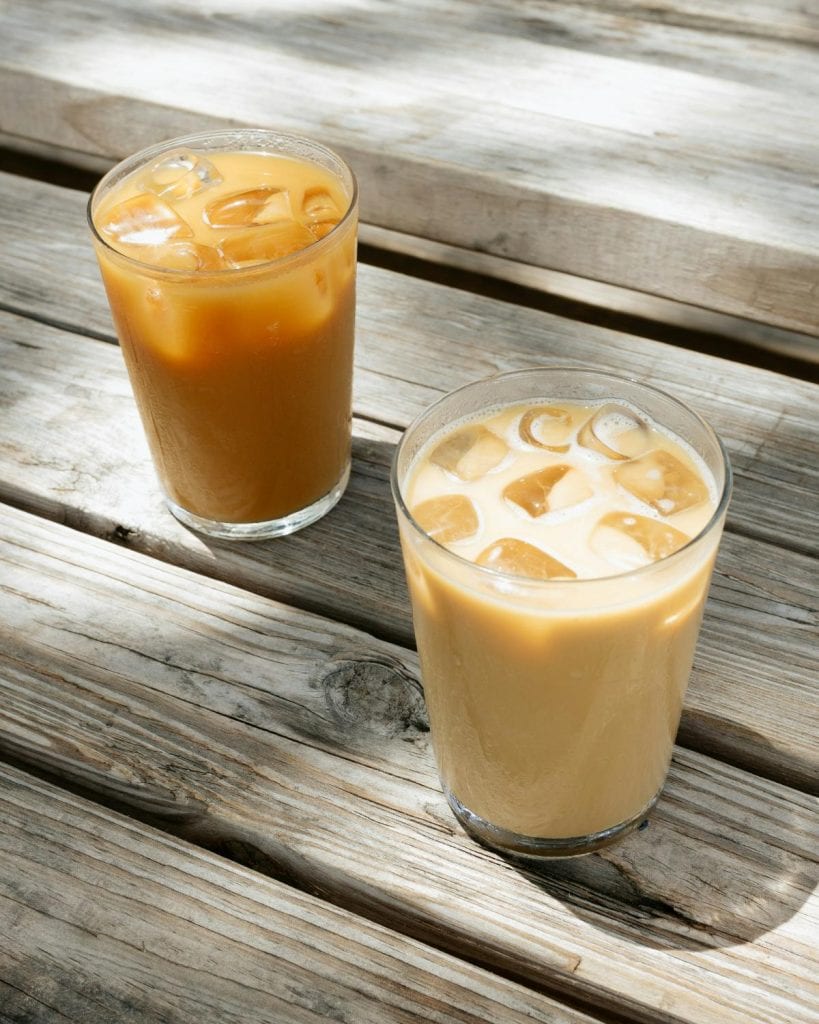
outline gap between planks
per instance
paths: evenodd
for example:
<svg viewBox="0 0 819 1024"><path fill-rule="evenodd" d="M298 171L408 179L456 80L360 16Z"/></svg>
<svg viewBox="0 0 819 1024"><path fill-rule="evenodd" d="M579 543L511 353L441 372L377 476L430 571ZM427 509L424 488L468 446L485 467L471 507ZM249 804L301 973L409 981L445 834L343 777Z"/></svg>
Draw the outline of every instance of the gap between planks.
<svg viewBox="0 0 819 1024"><path fill-rule="evenodd" d="M20 307L0 302L0 311L32 321L54 329L118 347L118 339L113 335L78 327L70 322L40 314L32 313ZM354 413L354 420L394 432L400 436L406 428L406 423L400 419L363 411ZM728 519L725 524L724 531L742 537L763 542L770 542L770 536L764 531L747 524ZM816 545L807 536L803 543L794 537L785 536L780 538L778 543L785 549L815 558L818 554ZM803 375L804 379L812 381L814 376L810 373ZM373 262L374 266L383 266L377 262ZM762 366L764 364L749 364Z"/></svg>
<svg viewBox="0 0 819 1024"><path fill-rule="evenodd" d="M359 228L359 261L450 287L657 340L815 382L819 380L819 338L607 284L417 237L362 222ZM74 163L64 162L70 153L0 133L0 171L53 184L88 195L112 161L89 158L87 168L82 154L73 154ZM88 336L115 341L112 337L90 332ZM64 326L53 320L42 320L55 326ZM23 311L6 307L11 313Z"/></svg>
<svg viewBox="0 0 819 1024"><path fill-rule="evenodd" d="M811 271L817 261L809 214L813 209L810 101L816 90L815 69L799 46L774 39L755 38L752 61L736 22L705 19L693 44L690 29L647 19L585 10L582 17L560 4L539 20L527 5L449 3L444 11L446 29L409 9L385 18L382 6L365 0L329 24L322 16L280 17L271 36L276 61L258 41L269 14L252 11L229 21L194 13L158 10L148 19L101 3L61 5L60 30L45 32L34 3L15 8L6 46L6 130L114 158L162 136L231 123L264 124L274 111L279 127L317 134L349 158L361 179L365 219L399 230L631 287L811 331L818 323ZM151 81L129 70L161 44L176 57ZM82 38L90 17L112 45L96 49ZM361 49L369 56L351 71L350 56ZM325 98L318 106L308 99L318 87ZM508 73L494 76L495 61Z"/></svg>

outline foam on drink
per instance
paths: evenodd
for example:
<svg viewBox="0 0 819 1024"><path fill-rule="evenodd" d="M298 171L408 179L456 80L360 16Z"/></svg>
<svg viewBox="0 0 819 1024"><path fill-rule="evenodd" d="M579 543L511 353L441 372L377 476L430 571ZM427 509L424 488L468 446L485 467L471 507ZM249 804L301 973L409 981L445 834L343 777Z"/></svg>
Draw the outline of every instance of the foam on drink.
<svg viewBox="0 0 819 1024"><path fill-rule="evenodd" d="M479 529L446 532L436 539L464 558L512 574L545 578L544 565L564 566L564 578L598 578L628 571L672 554L701 532L711 518L717 503L716 484L704 463L686 443L627 404L607 402L591 405L554 401L544 405L516 404L458 423L430 440L419 454L407 477L406 492L409 511L425 510L418 523L434 537L438 531L431 513L435 501L443 509L457 497L472 504ZM522 557L487 558L486 552L512 539L521 545Z"/></svg>

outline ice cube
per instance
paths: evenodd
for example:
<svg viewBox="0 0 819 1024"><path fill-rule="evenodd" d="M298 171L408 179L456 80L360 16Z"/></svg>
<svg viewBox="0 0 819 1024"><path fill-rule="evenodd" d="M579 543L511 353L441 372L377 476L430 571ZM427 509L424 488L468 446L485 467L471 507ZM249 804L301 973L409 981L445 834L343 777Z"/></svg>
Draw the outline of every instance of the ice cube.
<svg viewBox="0 0 819 1024"><path fill-rule="evenodd" d="M425 500L410 510L415 520L430 537L443 544L447 544L467 539L475 535L479 528L477 510L473 502L465 495L449 494Z"/></svg>
<svg viewBox="0 0 819 1024"><path fill-rule="evenodd" d="M96 222L100 231L118 243L136 246L161 246L172 240L192 237L193 233L187 223L163 200L149 193L140 193L116 205Z"/></svg>
<svg viewBox="0 0 819 1024"><path fill-rule="evenodd" d="M554 406L538 406L527 410L522 417L519 426L519 435L524 442L533 446L556 452L565 452L569 450L569 442L572 429L572 416L567 410Z"/></svg>
<svg viewBox="0 0 819 1024"><path fill-rule="evenodd" d="M146 253L146 258L153 264L170 269L193 271L203 271L227 269L226 265L215 248L189 240L181 240L150 250L150 254Z"/></svg>
<svg viewBox="0 0 819 1024"><path fill-rule="evenodd" d="M536 546L515 538L503 538L490 545L475 559L478 564L505 573L537 579L568 578L576 578L576 573L559 561Z"/></svg>
<svg viewBox="0 0 819 1024"><path fill-rule="evenodd" d="M249 227L257 225L290 223L294 220L288 190L270 186L264 186L253 189L232 193L214 200L206 206L203 215L205 222L214 228L237 227Z"/></svg>
<svg viewBox="0 0 819 1024"><path fill-rule="evenodd" d="M342 213L331 194L321 186L306 190L302 202L302 216L307 223L308 228L317 240L326 236L341 221Z"/></svg>
<svg viewBox="0 0 819 1024"><path fill-rule="evenodd" d="M573 468L555 483L550 492L548 500L549 504L549 510L553 511L574 506L593 496L593 489L584 474L577 468Z"/></svg>
<svg viewBox="0 0 819 1024"><path fill-rule="evenodd" d="M337 222L341 219L342 213L332 196L327 190L321 187L317 187L306 190L302 202L302 213L307 220L316 223L331 221Z"/></svg>
<svg viewBox="0 0 819 1024"><path fill-rule="evenodd" d="M599 520L592 533L591 546L596 553L616 567L624 569L635 568L666 557L684 546L690 539L686 534L669 525L651 518L630 513L617 511L608 513Z"/></svg>
<svg viewBox="0 0 819 1024"><path fill-rule="evenodd" d="M308 269L302 277L303 289L296 292L296 284L294 279L294 298L298 293L298 297L294 303L294 323L304 332L315 331L328 324L334 312L337 308L336 293L326 266L319 265Z"/></svg>
<svg viewBox="0 0 819 1024"><path fill-rule="evenodd" d="M277 259L299 251L314 243L313 235L302 225L290 221L283 223L257 226L238 231L221 239L217 246L219 252L230 267L240 267Z"/></svg>
<svg viewBox="0 0 819 1024"><path fill-rule="evenodd" d="M148 170L139 180L140 187L162 198L174 200L186 199L213 185L220 183L223 179L216 168L207 159L187 151L180 151L165 156Z"/></svg>
<svg viewBox="0 0 819 1024"><path fill-rule="evenodd" d="M308 228L316 240L320 240L332 231L337 225L339 221L333 220L318 222L308 224Z"/></svg>
<svg viewBox="0 0 819 1024"><path fill-rule="evenodd" d="M570 465L558 464L545 467L518 479L507 485L503 491L503 498L517 506L533 518L537 518L549 512L575 505L591 496L593 492L583 474Z"/></svg>
<svg viewBox="0 0 819 1024"><path fill-rule="evenodd" d="M498 466L508 454L508 448L506 443L482 425L472 425L457 431L448 437L435 448L430 457L430 461L463 480L468 481L478 479Z"/></svg>
<svg viewBox="0 0 819 1024"><path fill-rule="evenodd" d="M700 503L709 497L708 489L700 477L675 456L661 449L655 449L616 468L614 472L615 481L636 497L666 516L679 512Z"/></svg>
<svg viewBox="0 0 819 1024"><path fill-rule="evenodd" d="M614 460L622 460L639 455L647 449L652 441L649 425L627 406L610 403L600 407L583 426L578 435L578 442L583 446Z"/></svg>

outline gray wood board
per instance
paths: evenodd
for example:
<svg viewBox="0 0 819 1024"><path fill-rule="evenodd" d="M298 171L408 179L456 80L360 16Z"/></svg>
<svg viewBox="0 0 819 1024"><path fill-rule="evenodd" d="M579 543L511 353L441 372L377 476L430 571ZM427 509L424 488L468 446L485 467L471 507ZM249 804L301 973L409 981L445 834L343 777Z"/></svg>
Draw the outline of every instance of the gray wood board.
<svg viewBox="0 0 819 1024"><path fill-rule="evenodd" d="M185 529L164 510L117 347L8 314L0 314L0 380L4 425L0 440L0 497L13 504L170 561L411 644L412 631L387 472L397 432L362 419L354 423L354 471L346 496L331 514L307 530L280 541L248 545L214 542ZM729 532L724 536L685 708L681 736L688 745L797 786L817 787L815 672L816 559L763 542ZM383 384L385 403L394 389L388 381Z"/></svg>
<svg viewBox="0 0 819 1024"><path fill-rule="evenodd" d="M224 852L339 905L541 989L558 992L636 1021L792 1024L819 1011L815 964L817 800L681 748L676 751L668 784L648 829L599 854L572 862L534 867L496 856L471 842L456 825L438 788L427 740L413 654L329 620L321 619L9 508L0 529L2 745L6 754L146 816L189 840Z"/></svg>
<svg viewBox="0 0 819 1024"><path fill-rule="evenodd" d="M355 394L355 413L402 430L420 411L446 391L493 372L544 364L582 365L629 374L671 391L706 417L724 438L738 479L729 518L729 528L799 550L816 552L819 533L818 387L805 382L621 333L518 307L362 265L360 269ZM112 339L113 329L85 223L85 195L9 175L0 175L0 220L4 226L4 243L0 256L0 306L81 332Z"/></svg>
<svg viewBox="0 0 819 1024"><path fill-rule="evenodd" d="M816 160L814 113L819 96L819 67L812 53L819 35L818 18L804 4L718 3L514 3L418 0L398 6L363 0L352 7L295 9L283 0L239 11L203 10L199 4L160 2L136 6L99 0L35 1L9 6L0 51L0 130L113 159L173 133L229 123L263 124L319 137L347 155L361 182L364 219L388 228L815 334L819 331Z"/></svg>
<svg viewBox="0 0 819 1024"><path fill-rule="evenodd" d="M593 1024L595 1018L562 1007L556 1002L191 845L57 789L5 765L0 768L0 1020L34 1024L79 1020L82 1024L228 1022L249 1021L253 1024L306 1024L327 1020L372 1024L411 1024L416 1021L567 1024Z"/></svg>
<svg viewBox="0 0 819 1024"><path fill-rule="evenodd" d="M793 362L792 368L776 371L816 381L819 358L819 338L757 321L553 270L360 222L359 239L368 249L364 251L365 261L422 277L451 282L457 287L537 308L578 310L561 314L593 323L613 323L622 318L637 326L619 328L637 333L646 332L653 337L669 337L669 328L679 340L674 343L720 355L741 346L758 350L756 357L739 359L754 365L774 365L760 361L762 351L772 352ZM21 152L21 140L16 140L17 159L24 165L30 157Z"/></svg>

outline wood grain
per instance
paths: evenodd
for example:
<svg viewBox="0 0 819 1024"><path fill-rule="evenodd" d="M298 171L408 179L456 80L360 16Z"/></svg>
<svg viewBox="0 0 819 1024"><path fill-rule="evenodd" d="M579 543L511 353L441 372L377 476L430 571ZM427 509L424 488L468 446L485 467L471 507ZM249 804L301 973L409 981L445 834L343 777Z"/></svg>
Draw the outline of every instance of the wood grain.
<svg viewBox="0 0 819 1024"><path fill-rule="evenodd" d="M667 340L679 347L706 352L816 382L819 378L819 339L814 336L613 285L382 228L366 223L359 223L360 252L365 262L417 277L451 284L457 288L529 307L554 311L559 315L587 323L608 325L616 330ZM17 139L14 158L25 167L29 161ZM99 172L88 172L89 186Z"/></svg>
<svg viewBox="0 0 819 1024"><path fill-rule="evenodd" d="M355 410L361 416L401 429L442 393L497 371L554 363L592 366L634 376L677 394L713 423L728 447L737 480L728 528L815 554L819 533L818 386L650 341L362 266L360 270L355 391ZM0 306L100 338L114 338L110 317L87 233L84 196L69 190L0 174L0 219L4 225L4 244L0 253Z"/></svg>
<svg viewBox="0 0 819 1024"><path fill-rule="evenodd" d="M635 1021L791 1024L819 1012L816 984L816 800L699 755L677 750L667 788L648 828L601 855L540 868L502 859L470 842L456 826L437 787L418 704L413 655L327 620L323 620L10 509L2 515L0 716L4 753L162 823L163 827L403 932L541 989L559 992Z"/></svg>
<svg viewBox="0 0 819 1024"><path fill-rule="evenodd" d="M327 1020L366 1024L410 1024L417 1021L454 1022L539 1021L543 1024L594 1024L595 1018L562 1007L556 1002L146 826L103 809L0 764L0 981L0 1020L42 1024L68 1020L91 1024L144 1021L186 1024L192 1020L262 1024L304 1024Z"/></svg>
<svg viewBox="0 0 819 1024"><path fill-rule="evenodd" d="M783 11L747 0L732 13L713 3L549 3L409 3L387 8L373 0L298 9L283 1L234 11L168 1L140 7L101 0L69 0L57 6L34 0L9 9L0 56L0 128L6 132L113 159L181 130L230 122L269 124L320 137L346 154L361 181L363 218L388 228L815 334L819 332L819 298L815 286L819 257L814 228L819 210L815 180L814 111L819 92L815 47L818 21L805 6L792 3Z"/></svg>
<svg viewBox="0 0 819 1024"><path fill-rule="evenodd" d="M0 314L0 381L4 426L0 439L0 496L13 504L170 561L411 644L412 629L388 481L389 464L397 432L367 421L354 421L354 472L346 496L329 517L281 543L240 545L210 541L183 528L164 510L118 351L113 345L73 335L34 321ZM725 534L684 713L682 737L687 744L793 785L817 789L815 673L816 559L743 536ZM399 386L389 377L381 382L383 408ZM444 364L458 360L450 351Z"/></svg>

